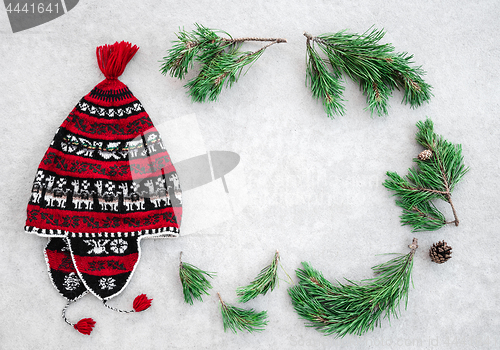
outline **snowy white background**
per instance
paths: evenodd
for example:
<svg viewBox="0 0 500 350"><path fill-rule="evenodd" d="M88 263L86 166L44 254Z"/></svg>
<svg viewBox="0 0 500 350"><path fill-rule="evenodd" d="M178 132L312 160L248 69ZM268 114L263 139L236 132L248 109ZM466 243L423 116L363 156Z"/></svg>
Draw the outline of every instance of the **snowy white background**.
<svg viewBox="0 0 500 350"><path fill-rule="evenodd" d="M354 349L488 349L500 342L498 251L498 161L500 125L499 112L500 3L496 0L484 1L283 1L81 1L66 15L35 28L12 34L5 10L0 10L1 189L0 260L0 349ZM91 336L84 336L66 326L59 314L66 301L55 291L47 275L43 252L46 239L23 233L26 206L36 169L56 130L80 98L103 79L95 59L96 46L125 39L141 47L121 78L145 107L155 124L175 125L175 119L195 114L205 150L229 150L241 155L240 172L232 189L243 189L233 200L245 206L235 211L213 210L224 218L207 226L203 206L185 202L186 208L194 208L185 218L196 233L174 240L143 240L143 255L131 284L109 304L126 309L137 294L146 293L155 300L149 311L125 316L106 309L90 294L67 310L70 320L92 317L98 322ZM292 308L285 281L272 293L249 302L247 306L268 311L269 325L261 334L224 334L215 291L229 302L236 302L235 289L250 282L279 248L284 268L294 278L301 261L309 261L330 279L360 279L372 277L370 267L386 259L379 253L405 252L414 235L399 223L400 210L382 184L389 169L404 174L421 148L414 142L415 122L431 117L438 133L463 146L465 162L471 169L452 196L461 222L459 227L449 226L436 232L415 234L421 247L415 256L414 277L408 308L399 318L363 336L327 337L305 326ZM318 34L346 29L361 33L373 25L388 31L384 41L415 55L414 60L425 69L435 96L430 103L415 110L400 104L402 93L394 92L388 117L371 117L356 83L346 81L346 115L330 121L305 85L305 32ZM227 31L234 36L274 36L288 38L288 43L271 46L231 90L225 90L217 103L192 104L180 81L159 74L159 63L179 27L192 28L194 22ZM179 251L187 262L218 273L212 295L192 306L184 304L177 272ZM453 248L453 259L443 265L433 264L426 255L430 245L444 238ZM189 138L184 128L171 128L172 139ZM444 204L440 206L449 218L452 210ZM173 158L177 157L173 145L169 150ZM248 43L249 50L260 46Z"/></svg>

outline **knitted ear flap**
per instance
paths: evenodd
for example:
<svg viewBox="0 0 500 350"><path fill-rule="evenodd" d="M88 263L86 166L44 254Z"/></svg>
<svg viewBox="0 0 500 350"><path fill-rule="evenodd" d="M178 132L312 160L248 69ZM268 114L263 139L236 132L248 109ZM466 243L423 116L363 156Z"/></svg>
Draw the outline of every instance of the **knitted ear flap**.
<svg viewBox="0 0 500 350"><path fill-rule="evenodd" d="M69 301L75 301L89 292L79 277L76 269L73 263L69 247L65 238L51 238L45 248L45 256L50 278L58 292Z"/></svg>
<svg viewBox="0 0 500 350"><path fill-rule="evenodd" d="M60 127L40 164L33 184L32 193L28 206L25 231L51 239L45 250L46 259L50 276L57 290L70 302L75 301L89 291L104 302L119 294L129 282L140 258L140 239L147 237L178 237L182 208L181 191L177 174L158 132L143 107L126 85L117 79L139 48L126 42L117 43L98 47L96 51L99 67L106 78L81 99ZM67 321L64 308L63 319L84 334L89 334L95 322L91 319L85 319L76 324ZM134 302L134 312L146 310L152 301L144 295L139 295Z"/></svg>

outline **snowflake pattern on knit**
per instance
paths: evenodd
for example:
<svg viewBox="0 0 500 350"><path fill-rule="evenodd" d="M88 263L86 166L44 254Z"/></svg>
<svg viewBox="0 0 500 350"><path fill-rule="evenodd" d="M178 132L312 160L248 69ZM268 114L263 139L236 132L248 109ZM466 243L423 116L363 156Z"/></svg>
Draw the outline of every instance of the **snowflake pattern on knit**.
<svg viewBox="0 0 500 350"><path fill-rule="evenodd" d="M115 239L113 240L112 240L109 246L110 250L117 254L123 254L127 249L128 248L128 244L125 240L121 239Z"/></svg>
<svg viewBox="0 0 500 350"><path fill-rule="evenodd" d="M71 272L70 274L64 277L64 279L63 286L64 286L66 290L71 291L76 290L80 285L81 284L80 280L76 274L77 273Z"/></svg>
<svg viewBox="0 0 500 350"><path fill-rule="evenodd" d="M114 278L110 277L104 277L99 280L99 285L101 289L106 290L112 290L117 285L115 284L116 280Z"/></svg>

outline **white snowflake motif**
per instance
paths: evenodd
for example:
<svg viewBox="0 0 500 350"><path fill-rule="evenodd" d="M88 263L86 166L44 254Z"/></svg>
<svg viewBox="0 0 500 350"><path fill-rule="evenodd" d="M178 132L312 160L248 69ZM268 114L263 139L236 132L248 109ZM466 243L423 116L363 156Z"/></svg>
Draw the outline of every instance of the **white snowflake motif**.
<svg viewBox="0 0 500 350"><path fill-rule="evenodd" d="M117 254L122 254L126 251L128 247L128 243L125 240L121 239L113 239L109 245L110 250Z"/></svg>
<svg viewBox="0 0 500 350"><path fill-rule="evenodd" d="M64 277L64 280L63 285L67 291L72 291L76 289L80 286L80 281L77 275L73 272L70 273L70 274Z"/></svg>
<svg viewBox="0 0 500 350"><path fill-rule="evenodd" d="M99 280L99 284L100 288L104 290L105 289L112 290L115 286L116 288L115 281L116 281L115 279L110 277L108 278L107 278L104 277Z"/></svg>

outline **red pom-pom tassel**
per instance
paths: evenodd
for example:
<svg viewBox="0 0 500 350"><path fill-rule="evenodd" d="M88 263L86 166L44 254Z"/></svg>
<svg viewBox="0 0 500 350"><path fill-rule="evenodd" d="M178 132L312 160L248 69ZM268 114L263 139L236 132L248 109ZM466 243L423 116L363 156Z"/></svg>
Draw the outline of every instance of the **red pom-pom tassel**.
<svg viewBox="0 0 500 350"><path fill-rule="evenodd" d="M112 45L105 45L97 47L96 52L98 64L100 69L107 79L117 79L123 72L128 63L139 49L136 45L132 46L132 44L124 41L118 42Z"/></svg>
<svg viewBox="0 0 500 350"><path fill-rule="evenodd" d="M142 294L138 296L137 296L134 301L133 303L133 307L136 312L139 312L148 309L151 305L151 301L154 299L148 299L146 295L147 294Z"/></svg>
<svg viewBox="0 0 500 350"><path fill-rule="evenodd" d="M77 322L74 326L75 329L81 333L86 335L90 335L96 322L91 318L84 318Z"/></svg>

